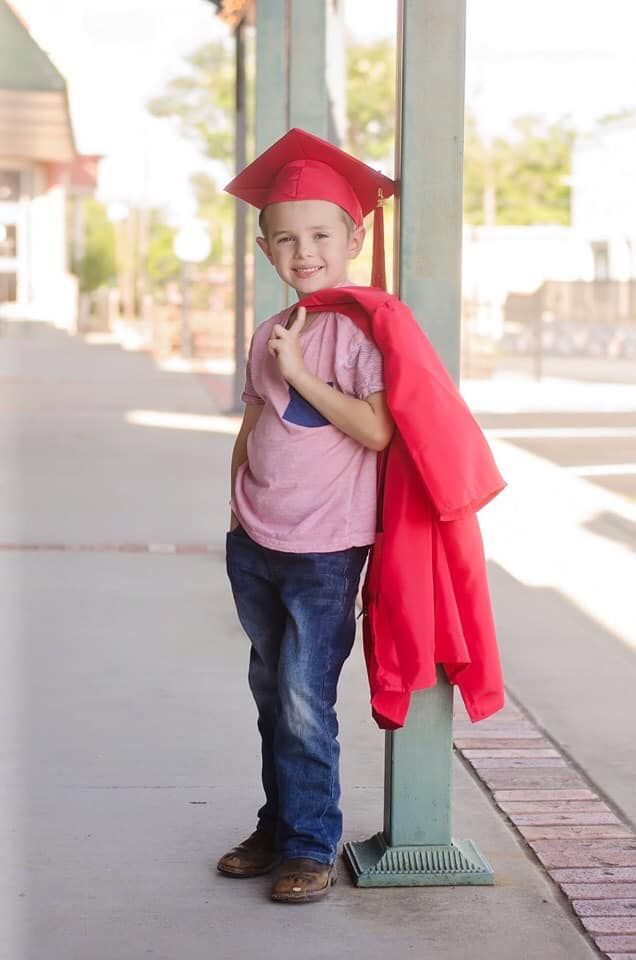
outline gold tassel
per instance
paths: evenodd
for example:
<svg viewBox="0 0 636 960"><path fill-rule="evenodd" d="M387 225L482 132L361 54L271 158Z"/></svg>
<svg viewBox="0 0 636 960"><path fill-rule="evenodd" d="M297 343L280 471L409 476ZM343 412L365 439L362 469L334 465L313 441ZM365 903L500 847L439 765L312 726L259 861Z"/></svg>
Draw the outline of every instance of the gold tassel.
<svg viewBox="0 0 636 960"><path fill-rule="evenodd" d="M383 206L386 201L384 200L382 188L379 186L373 221L373 242L371 286L380 288L386 291L385 249L384 251L384 227Z"/></svg>

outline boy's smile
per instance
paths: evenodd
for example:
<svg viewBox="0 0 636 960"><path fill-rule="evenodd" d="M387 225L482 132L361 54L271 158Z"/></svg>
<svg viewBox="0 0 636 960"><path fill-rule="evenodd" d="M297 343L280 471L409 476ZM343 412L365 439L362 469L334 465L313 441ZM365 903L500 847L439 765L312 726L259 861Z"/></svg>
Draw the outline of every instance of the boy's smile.
<svg viewBox="0 0 636 960"><path fill-rule="evenodd" d="M299 297L323 288L336 286L346 280L348 260L357 256L361 249L365 233L364 226L356 228L347 223L347 216L341 208L335 204L325 200L279 201L267 206L265 216L265 237L258 237L257 242L284 281L296 290Z"/></svg>
<svg viewBox="0 0 636 960"><path fill-rule="evenodd" d="M323 268L319 266L305 267L297 267L293 268L293 272L298 276L302 278L307 278L314 275Z"/></svg>

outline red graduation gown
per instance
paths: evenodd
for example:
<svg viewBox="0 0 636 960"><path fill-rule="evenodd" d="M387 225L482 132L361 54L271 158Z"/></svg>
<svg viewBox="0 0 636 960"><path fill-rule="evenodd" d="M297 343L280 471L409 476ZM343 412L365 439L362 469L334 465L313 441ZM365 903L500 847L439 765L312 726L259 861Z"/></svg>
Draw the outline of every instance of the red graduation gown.
<svg viewBox="0 0 636 960"><path fill-rule="evenodd" d="M504 706L504 686L489 592L483 544L476 512L506 487L485 437L440 358L408 307L397 298L377 288L354 286L321 290L300 299L299 304L310 309L331 309L349 316L377 345L383 356L387 404L397 426L392 441L378 458L378 518L376 540L372 547L362 592L364 606L363 637L373 716L380 729L396 729L405 724L411 692L437 684L436 663L442 664L450 683L457 684L470 719L474 722L492 715Z"/></svg>

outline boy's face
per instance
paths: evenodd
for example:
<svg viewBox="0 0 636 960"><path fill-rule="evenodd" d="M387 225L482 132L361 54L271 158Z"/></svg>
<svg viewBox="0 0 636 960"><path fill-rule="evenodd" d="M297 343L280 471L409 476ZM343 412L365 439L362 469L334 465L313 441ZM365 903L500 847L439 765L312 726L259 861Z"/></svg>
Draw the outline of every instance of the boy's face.
<svg viewBox="0 0 636 960"><path fill-rule="evenodd" d="M334 286L346 280L348 260L355 258L361 249L365 234L364 226L350 230L345 221L345 213L336 204L322 200L303 200L272 203L266 207L266 237L258 237L257 242L284 281L296 290L299 297L317 290Z"/></svg>

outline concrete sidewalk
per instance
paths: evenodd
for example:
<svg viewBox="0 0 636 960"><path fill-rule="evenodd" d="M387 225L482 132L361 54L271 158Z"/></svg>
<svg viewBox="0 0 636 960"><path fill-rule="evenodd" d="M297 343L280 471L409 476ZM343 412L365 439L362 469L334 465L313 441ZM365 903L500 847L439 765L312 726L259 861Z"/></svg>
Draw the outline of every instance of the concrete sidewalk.
<svg viewBox="0 0 636 960"><path fill-rule="evenodd" d="M2 729L7 733L5 795L15 825L7 834L11 865L2 908L7 934L1 956L7 960L177 960L267 958L458 958L546 960L598 956L566 902L466 765L455 758L454 836L473 840L495 869L495 886L357 890L341 863L339 883L325 902L297 910L268 901L269 877L233 882L215 872L216 857L252 829L261 794L255 710L245 680L248 646L235 615L223 564L232 435L204 429L214 411L210 395L193 374L158 371L148 356L125 352L115 345L90 345L54 331L0 341L0 376L3 382L0 544L4 623ZM344 839L364 838L382 827L383 736L371 720L359 638L340 685Z"/></svg>

